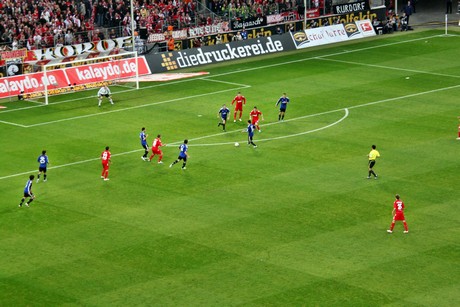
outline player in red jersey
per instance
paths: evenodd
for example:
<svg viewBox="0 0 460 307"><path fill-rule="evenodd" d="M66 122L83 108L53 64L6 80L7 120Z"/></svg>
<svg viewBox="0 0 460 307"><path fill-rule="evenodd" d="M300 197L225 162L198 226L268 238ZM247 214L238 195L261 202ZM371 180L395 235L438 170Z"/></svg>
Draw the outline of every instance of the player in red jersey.
<svg viewBox="0 0 460 307"><path fill-rule="evenodd" d="M155 155L159 155L159 159L157 163L162 164L163 153L160 148L161 146L165 146L167 144L162 144L161 140L161 136L159 133L153 142L152 147L152 154L149 159L149 161L151 161Z"/></svg>
<svg viewBox="0 0 460 307"><path fill-rule="evenodd" d="M404 208L405 208L404 204L402 200L400 200L400 195L396 194L395 196L396 200L394 201L392 214L393 216L393 220L392 222L389 230L387 230L388 233L392 233L395 225L396 220L397 221L402 221L404 226L404 232L406 235L409 231L408 230L408 226L405 219L404 214Z"/></svg>
<svg viewBox="0 0 460 307"><path fill-rule="evenodd" d="M251 111L249 116L250 116L251 121L252 125L254 125L257 129L260 133L261 131L259 124L259 119L264 120L262 112L260 110L259 111L255 105L252 111Z"/></svg>
<svg viewBox="0 0 460 307"><path fill-rule="evenodd" d="M106 146L104 151L101 153L102 169L103 167L101 177L102 178L106 181L110 179L108 178L109 170L109 166L111 162L111 154L109 150L109 146Z"/></svg>
<svg viewBox="0 0 460 307"><path fill-rule="evenodd" d="M239 121L242 121L242 117L243 105L247 104L246 103L246 99L239 91L232 101L232 105L235 104L234 115L234 122L236 122L237 114L238 110L239 112Z"/></svg>

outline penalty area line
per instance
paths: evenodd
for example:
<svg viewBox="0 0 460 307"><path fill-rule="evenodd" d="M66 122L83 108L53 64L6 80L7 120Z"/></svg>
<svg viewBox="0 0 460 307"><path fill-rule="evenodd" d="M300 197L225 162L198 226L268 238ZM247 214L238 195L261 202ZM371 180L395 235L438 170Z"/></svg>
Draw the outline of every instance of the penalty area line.
<svg viewBox="0 0 460 307"><path fill-rule="evenodd" d="M338 120L328 125L318 128L298 133L281 136L269 138L261 139L257 139L257 142L263 142L288 138L295 137L316 132L330 128L338 124L344 120L349 116L349 111L346 107L345 109L343 109L326 112L315 114L310 115L297 118L291 120L295 120L331 113L337 112L341 110L344 110L345 114ZM219 143L197 144L190 145L190 147L210 146L227 145L235 143L233 142L223 142ZM268 125L279 124L283 122L273 122L263 126L270 126ZM230 133L236 132L240 132L240 130L230 131ZM191 141L199 139L203 139L204 137L195 139L191 139ZM221 134L214 134L217 135L223 135ZM244 142L243 140L238 142Z"/></svg>

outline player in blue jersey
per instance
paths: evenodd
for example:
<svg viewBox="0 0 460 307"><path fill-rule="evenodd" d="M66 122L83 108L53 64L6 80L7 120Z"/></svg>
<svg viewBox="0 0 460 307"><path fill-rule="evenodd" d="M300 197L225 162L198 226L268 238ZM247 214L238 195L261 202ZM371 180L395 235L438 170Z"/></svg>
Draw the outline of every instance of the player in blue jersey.
<svg viewBox="0 0 460 307"><path fill-rule="evenodd" d="M287 104L290 102L289 97L286 96L286 93L282 93L284 94L280 97L275 106L281 105L280 106L278 120L284 120L285 112L286 112Z"/></svg>
<svg viewBox="0 0 460 307"><path fill-rule="evenodd" d="M145 127L142 127L141 130L140 134L139 134L141 145L144 149L144 154L141 158L145 161L149 161L149 159L147 157L148 153L148 149L147 140L148 134L146 134Z"/></svg>
<svg viewBox="0 0 460 307"><path fill-rule="evenodd" d="M248 120L248 125L245 131L244 129L243 132L247 132L248 134L248 146L252 144L255 149L257 146L253 141L254 132L256 128L251 122L251 120Z"/></svg>
<svg viewBox="0 0 460 307"><path fill-rule="evenodd" d="M230 110L226 107L225 103L220 109L217 115L218 119L220 117L222 121L223 122L218 123L218 127L222 125L223 127L223 131L226 131L225 128L228 116L229 116Z"/></svg>
<svg viewBox="0 0 460 307"><path fill-rule="evenodd" d="M49 163L49 160L47 155L46 154L46 150L43 150L41 155L38 157L37 161L39 164L39 172L37 176L37 183L39 182L41 174L43 174L43 178L45 183L47 180L47 167Z"/></svg>
<svg viewBox="0 0 460 307"><path fill-rule="evenodd" d="M30 175L29 178L29 179L26 184L24 189L24 193L20 203L19 206L21 208L26 198L28 198L30 199L26 202L25 203L26 207L29 207L29 204L34 200L35 196L32 192L32 187L33 181L35 177L34 175Z"/></svg>
<svg viewBox="0 0 460 307"><path fill-rule="evenodd" d="M171 167L177 163L181 160L183 161L182 169L185 170L186 168L187 159L189 158L188 151L188 141L189 140L185 139L182 145L179 147L180 151L178 158L169 166Z"/></svg>

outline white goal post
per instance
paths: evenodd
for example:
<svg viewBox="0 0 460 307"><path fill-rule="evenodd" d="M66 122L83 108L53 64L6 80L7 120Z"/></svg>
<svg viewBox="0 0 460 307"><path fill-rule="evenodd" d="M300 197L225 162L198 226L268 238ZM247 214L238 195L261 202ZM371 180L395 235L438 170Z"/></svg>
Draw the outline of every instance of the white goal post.
<svg viewBox="0 0 460 307"><path fill-rule="evenodd" d="M113 55L63 62L43 65L43 92L35 96L44 97L44 104L49 105L49 96L63 94L78 91L92 89L99 87L103 84L114 84L123 85L130 88L139 89L139 58L136 51L132 52L125 52ZM141 72L145 75L145 70Z"/></svg>

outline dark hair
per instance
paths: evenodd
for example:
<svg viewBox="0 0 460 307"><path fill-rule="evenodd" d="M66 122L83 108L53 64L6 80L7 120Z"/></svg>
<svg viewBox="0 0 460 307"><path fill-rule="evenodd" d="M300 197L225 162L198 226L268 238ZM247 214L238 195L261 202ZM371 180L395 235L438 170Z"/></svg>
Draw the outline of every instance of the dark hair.
<svg viewBox="0 0 460 307"><path fill-rule="evenodd" d="M398 193L397 195L396 193L395 198L399 200L400 199L400 195Z"/></svg>
<svg viewBox="0 0 460 307"><path fill-rule="evenodd" d="M105 149L108 150L109 150L109 146L106 146Z"/></svg>
<svg viewBox="0 0 460 307"><path fill-rule="evenodd" d="M34 175L30 175L29 178L31 180L32 180L36 177Z"/></svg>
<svg viewBox="0 0 460 307"><path fill-rule="evenodd" d="M372 145L372 149L376 149L376 145Z"/></svg>
<svg viewBox="0 0 460 307"><path fill-rule="evenodd" d="M187 144L188 142L188 140L186 138L184 141L184 144Z"/></svg>
<svg viewBox="0 0 460 307"><path fill-rule="evenodd" d="M141 130L144 131L145 129L145 127L142 127Z"/></svg>
<svg viewBox="0 0 460 307"><path fill-rule="evenodd" d="M46 150L43 150L42 153L42 155L45 155L46 154Z"/></svg>

